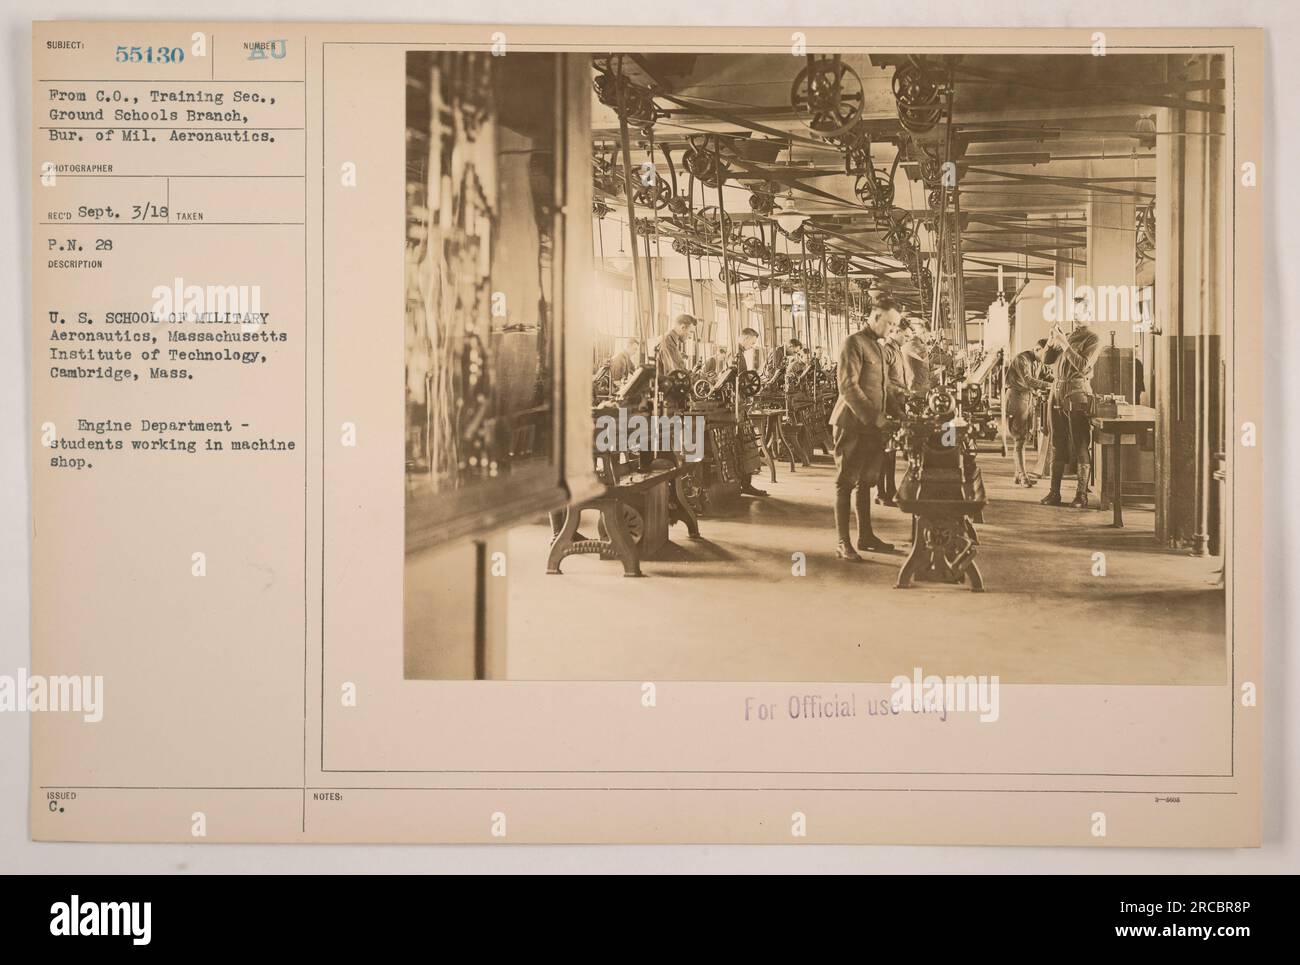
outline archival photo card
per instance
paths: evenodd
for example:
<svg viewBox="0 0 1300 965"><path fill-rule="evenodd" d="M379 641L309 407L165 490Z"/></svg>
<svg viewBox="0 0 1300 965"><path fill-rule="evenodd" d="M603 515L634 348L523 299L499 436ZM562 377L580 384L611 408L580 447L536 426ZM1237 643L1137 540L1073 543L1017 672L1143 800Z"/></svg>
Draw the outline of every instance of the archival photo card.
<svg viewBox="0 0 1300 965"><path fill-rule="evenodd" d="M33 667L11 696L52 712L33 716L32 837L76 841L818 842L1242 847L1259 844L1261 617L1260 32L1249 30L634 29L352 24L34 24L33 261Z"/></svg>

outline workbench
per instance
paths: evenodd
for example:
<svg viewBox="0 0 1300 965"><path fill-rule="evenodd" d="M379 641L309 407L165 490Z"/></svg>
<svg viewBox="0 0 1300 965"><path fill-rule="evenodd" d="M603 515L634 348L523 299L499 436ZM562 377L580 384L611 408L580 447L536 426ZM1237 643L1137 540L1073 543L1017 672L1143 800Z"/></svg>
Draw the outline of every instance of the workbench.
<svg viewBox="0 0 1300 965"><path fill-rule="evenodd" d="M1151 450L1156 416L1154 408L1119 402L1115 416L1095 416L1091 421L1094 428L1094 446L1104 452L1109 449L1107 460L1094 460L1099 469L1098 481L1103 510L1108 500L1113 512L1113 527L1123 528L1123 502L1125 497L1154 501L1154 480L1141 480L1127 492L1124 487L1124 447L1126 439L1139 450Z"/></svg>

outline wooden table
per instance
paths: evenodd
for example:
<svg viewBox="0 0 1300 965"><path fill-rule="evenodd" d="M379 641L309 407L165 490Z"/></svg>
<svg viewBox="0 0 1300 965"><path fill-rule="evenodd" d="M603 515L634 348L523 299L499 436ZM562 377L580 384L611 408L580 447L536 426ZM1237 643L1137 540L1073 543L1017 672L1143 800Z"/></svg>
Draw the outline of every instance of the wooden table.
<svg viewBox="0 0 1300 965"><path fill-rule="evenodd" d="M1154 431L1155 421L1155 411L1153 407L1119 403L1116 416L1095 416L1091 421L1095 429L1111 436L1112 490L1113 527L1123 528L1122 504L1123 500L1123 474L1122 441L1124 436L1137 436L1148 431Z"/></svg>

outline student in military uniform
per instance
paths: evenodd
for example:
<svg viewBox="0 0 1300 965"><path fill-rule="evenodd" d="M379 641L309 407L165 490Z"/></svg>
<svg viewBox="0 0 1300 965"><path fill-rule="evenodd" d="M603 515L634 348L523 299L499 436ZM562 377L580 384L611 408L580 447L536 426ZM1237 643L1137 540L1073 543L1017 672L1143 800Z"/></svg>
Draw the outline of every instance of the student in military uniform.
<svg viewBox="0 0 1300 965"><path fill-rule="evenodd" d="M1076 494L1069 506L1083 509L1088 507L1088 486L1091 475L1091 412L1093 397L1091 378L1101 345L1098 335L1083 321L1068 335L1058 327L1054 328L1044 354L1044 362L1054 366L1054 381L1051 387L1049 408L1051 424L1052 458L1050 490L1041 502L1047 505L1062 505L1060 489L1065 465L1073 461L1078 473Z"/></svg>
<svg viewBox="0 0 1300 965"><path fill-rule="evenodd" d="M863 329L845 339L840 352L837 368L839 396L831 415L834 454L837 472L835 486L835 520L837 535L837 556L845 561L862 562L849 536L850 496L856 492L854 502L857 518L857 550L889 552L895 547L874 535L871 519L871 488L878 481L885 448L884 428L888 414L898 410L904 391L903 387L891 374L883 338L900 317L900 306L892 296L884 294L879 297Z"/></svg>
<svg viewBox="0 0 1300 965"><path fill-rule="evenodd" d="M908 379L905 385L909 393L927 393L930 387L931 377L928 355L929 348L925 340L925 332L924 323L910 317L904 320L907 324L904 329L906 336L902 350L908 373Z"/></svg>
<svg viewBox="0 0 1300 965"><path fill-rule="evenodd" d="M689 371L690 367L687 349L687 342L697 323L693 316L684 313L677 316L671 328L660 342L656 354L657 373L662 376L681 370Z"/></svg>
<svg viewBox="0 0 1300 965"><path fill-rule="evenodd" d="M623 350L615 354L609 362L609 372L612 383L616 387L621 383L642 364L641 343L636 339L630 339Z"/></svg>
<svg viewBox="0 0 1300 965"><path fill-rule="evenodd" d="M740 349L737 356L739 371L743 372L748 371L763 372L765 365L763 349L758 343L759 338L757 330L747 327L741 330L739 339Z"/></svg>
<svg viewBox="0 0 1300 965"><path fill-rule="evenodd" d="M701 372L706 376L713 378L719 375L727 369L729 364L728 351L725 346L717 346L714 356L705 361Z"/></svg>
<svg viewBox="0 0 1300 965"><path fill-rule="evenodd" d="M1031 487L1037 482L1027 471L1025 460L1025 446L1032 432L1034 423L1035 393L1050 391L1051 382L1038 377L1047 345L1047 339L1040 339L1035 348L1018 353L1007 368L1004 407L1008 432L1013 440L1016 471L1013 485Z"/></svg>
<svg viewBox="0 0 1300 965"><path fill-rule="evenodd" d="M797 339L791 338L786 344L784 359L786 367L786 386L788 391L793 382L799 378L807 368L807 361L802 343Z"/></svg>
<svg viewBox="0 0 1300 965"><path fill-rule="evenodd" d="M885 352L891 380L906 392L911 393L912 370L905 352L910 339L912 323L905 315L888 330L882 342ZM890 439L886 439L881 471L877 486L878 494L875 501L879 504L891 507L895 506L897 495L896 474L897 454Z"/></svg>

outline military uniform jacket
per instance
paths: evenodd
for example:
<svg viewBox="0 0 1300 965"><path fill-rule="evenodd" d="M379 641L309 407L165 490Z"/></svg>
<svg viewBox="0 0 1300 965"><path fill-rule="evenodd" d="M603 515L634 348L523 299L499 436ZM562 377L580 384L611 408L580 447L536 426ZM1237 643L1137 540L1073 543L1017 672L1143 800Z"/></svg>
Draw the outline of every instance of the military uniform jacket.
<svg viewBox="0 0 1300 965"><path fill-rule="evenodd" d="M611 360L609 364L610 377L614 385L618 385L632 373L637 367L626 351L620 351Z"/></svg>
<svg viewBox="0 0 1300 965"><path fill-rule="evenodd" d="M1026 394L1036 390L1041 391L1046 390L1050 387L1050 383L1036 377L1038 361L1033 350L1027 350L1018 354L1012 361L1007 371L1006 378L1006 383L1008 390Z"/></svg>
<svg viewBox="0 0 1300 965"><path fill-rule="evenodd" d="M669 331L661 340L656 355L656 361L659 374L664 375L680 370L689 369L686 353L686 342L673 331Z"/></svg>
<svg viewBox="0 0 1300 965"><path fill-rule="evenodd" d="M1054 404L1061 406L1066 403L1086 401L1093 393L1091 382L1094 366L1100 352L1101 344L1098 335L1082 324L1067 337L1067 345L1063 348L1049 346L1045 355L1045 362L1054 365L1055 380L1051 390L1051 397Z"/></svg>
<svg viewBox="0 0 1300 965"><path fill-rule="evenodd" d="M904 392L903 386L891 369L883 342L865 329L848 337L842 345L838 361L837 376L839 395L831 415L831 424L848 429L866 430L885 426L888 412L897 403L891 402Z"/></svg>

